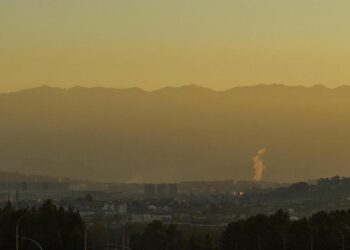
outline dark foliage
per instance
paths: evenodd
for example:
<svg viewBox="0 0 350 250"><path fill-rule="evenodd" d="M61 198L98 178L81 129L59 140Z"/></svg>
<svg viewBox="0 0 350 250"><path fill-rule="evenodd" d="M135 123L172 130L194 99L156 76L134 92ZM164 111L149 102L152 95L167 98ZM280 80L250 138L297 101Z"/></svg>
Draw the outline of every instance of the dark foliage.
<svg viewBox="0 0 350 250"><path fill-rule="evenodd" d="M337 250L350 249L350 210L347 211L341 210L330 212L318 212L310 217L295 221L290 220L289 214L280 210L272 215L258 215L230 223L222 233L221 249L226 250ZM183 232L178 230L174 225L164 225L160 222L153 222L147 226L142 233L134 233L131 238L131 249L134 250L203 250L211 250L218 249L209 234L203 235L194 234L189 237L184 237Z"/></svg>
<svg viewBox="0 0 350 250"><path fill-rule="evenodd" d="M205 234L203 238L201 235L192 235L189 237L185 236L182 231L178 230L175 225L165 225L158 221L154 221L154 222L148 225L142 233L134 233L131 235L130 246L132 250L215 250L212 238L209 234Z"/></svg>
<svg viewBox="0 0 350 250"><path fill-rule="evenodd" d="M264 201L281 201L304 200L337 200L342 199L350 196L350 177L345 177L335 176L331 178L322 178L318 180L316 184L310 184L303 182L295 183L287 187L279 188L271 192L256 196L252 196L252 198L257 199Z"/></svg>
<svg viewBox="0 0 350 250"><path fill-rule="evenodd" d="M15 210L9 202L4 208L0 209L0 249L6 249L10 250L16 248L16 225L18 222L19 234L20 238L23 237L30 238L38 242L46 250L68 250L83 249L84 230L84 226L78 211L72 208L64 209L65 208L55 206L49 199L41 207L37 208ZM32 243L24 240L20 240L20 250L30 250L35 248Z"/></svg>
<svg viewBox="0 0 350 250"><path fill-rule="evenodd" d="M223 234L222 242L224 250L248 250L252 249L271 250L278 250L282 249L291 250L307 250L311 249L324 250L347 249L350 247L350 210L347 211L321 212L315 214L309 218L296 221L291 221L287 213L280 211L271 216L259 215L243 220L236 221L229 224Z"/></svg>

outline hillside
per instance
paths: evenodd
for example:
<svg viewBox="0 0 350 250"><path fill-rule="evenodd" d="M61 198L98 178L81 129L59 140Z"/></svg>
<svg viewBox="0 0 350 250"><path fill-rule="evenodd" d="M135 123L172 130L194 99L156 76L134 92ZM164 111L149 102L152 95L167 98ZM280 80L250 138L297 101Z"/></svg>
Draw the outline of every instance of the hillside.
<svg viewBox="0 0 350 250"><path fill-rule="evenodd" d="M251 179L253 175L252 158L260 148L267 147L265 162L268 168L263 177L264 180L293 181L335 175L349 175L350 123L350 87L344 87L329 89L322 86L307 87L289 87L281 85L260 85L249 87L241 87L219 92L192 85L178 88L165 88L150 92L135 88L129 89L84 88L60 89L46 86L7 94L0 94L0 170L18 171L29 174L37 174L86 179L120 181L127 182L232 179Z"/></svg>

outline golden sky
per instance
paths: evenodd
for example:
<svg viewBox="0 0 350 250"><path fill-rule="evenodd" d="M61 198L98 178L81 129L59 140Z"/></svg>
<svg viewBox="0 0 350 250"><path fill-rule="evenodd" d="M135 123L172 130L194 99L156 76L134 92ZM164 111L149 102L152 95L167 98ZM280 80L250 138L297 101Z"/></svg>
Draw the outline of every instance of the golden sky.
<svg viewBox="0 0 350 250"><path fill-rule="evenodd" d="M10 91L44 85L67 87L77 85L86 86L131 87L135 86L147 89L153 89L171 85L196 84L216 89L225 89L237 86L264 83L276 83L308 85L321 84L332 87L350 83L350 0L137 0L0 0L0 92Z"/></svg>

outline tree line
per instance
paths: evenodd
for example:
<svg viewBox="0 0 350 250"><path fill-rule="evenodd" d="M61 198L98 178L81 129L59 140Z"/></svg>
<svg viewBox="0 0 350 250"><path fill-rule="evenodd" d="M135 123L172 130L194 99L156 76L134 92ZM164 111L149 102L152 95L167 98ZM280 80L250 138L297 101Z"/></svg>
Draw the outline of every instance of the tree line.
<svg viewBox="0 0 350 250"><path fill-rule="evenodd" d="M281 187L274 190L270 192L253 194L249 197L254 200L267 201L269 202L274 201L309 200L338 200L350 196L350 177L345 177L335 176L330 178L322 178L318 179L316 183L312 184L305 182L298 182L286 187Z"/></svg>
<svg viewBox="0 0 350 250"><path fill-rule="evenodd" d="M143 232L134 233L131 238L131 244L130 246L132 250L202 250L214 250L218 249L227 250L338 250L350 249L350 210L342 210L330 212L319 212L308 218L293 221L287 212L280 210L271 215L258 215L230 223L222 230L221 235L217 243L209 234L202 237L194 235L190 237L185 237L179 229L173 225L164 225L160 222L153 222L146 227Z"/></svg>
<svg viewBox="0 0 350 250"><path fill-rule="evenodd" d="M212 237L209 233L202 234L197 232L192 234L188 234L187 232L179 230L176 225L171 224L169 225L162 224L160 221L154 221L146 226L143 232L139 232L131 234L130 244L130 248L133 250L196 250L210 250L219 249L215 245L215 243Z"/></svg>
<svg viewBox="0 0 350 250"><path fill-rule="evenodd" d="M58 207L49 200L44 202L41 206L36 208L16 209L8 202L3 208L0 208L0 249L4 249L9 250L16 249L16 228L18 229L19 247L20 250L28 250L39 249L35 245L34 241L38 243L44 250L73 250L84 249L84 224L77 210L71 207L65 209L62 207Z"/></svg>
<svg viewBox="0 0 350 250"><path fill-rule="evenodd" d="M128 237L131 241L128 245L133 250L268 250L341 250L350 249L350 210L340 210L329 212L318 212L309 217L298 220L292 220L287 212L280 210L271 215L258 215L232 222L222 229L200 232L186 229L170 224L164 224L158 221L152 222L140 230L131 232ZM16 229L18 229L20 249L25 250L36 249L32 242L24 239L31 239L37 242L46 250L75 250L84 249L84 224L77 210L71 207L66 209L56 206L49 199L37 208L16 209L9 203L0 210L0 249L16 250ZM95 249L89 245L88 249ZM92 236L89 240L95 240Z"/></svg>

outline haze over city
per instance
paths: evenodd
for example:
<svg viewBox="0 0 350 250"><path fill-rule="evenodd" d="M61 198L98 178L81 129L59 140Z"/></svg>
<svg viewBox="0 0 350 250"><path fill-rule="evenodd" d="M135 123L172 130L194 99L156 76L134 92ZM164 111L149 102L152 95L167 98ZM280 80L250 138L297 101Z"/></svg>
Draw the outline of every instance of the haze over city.
<svg viewBox="0 0 350 250"><path fill-rule="evenodd" d="M9 250L303 250L345 250L350 248L350 177L349 160L350 138L350 14L350 1L307 0L91 0L0 0L0 249Z"/></svg>

